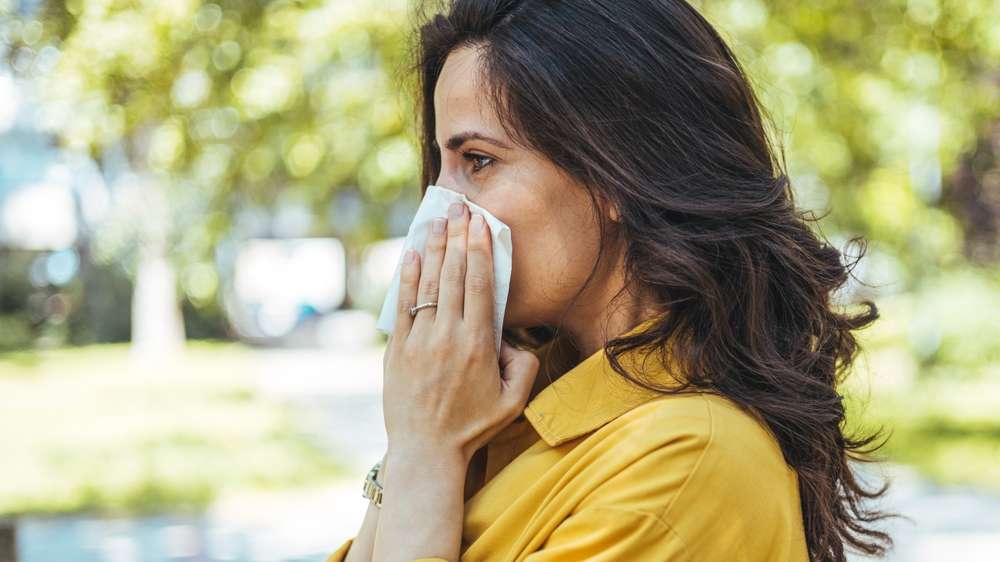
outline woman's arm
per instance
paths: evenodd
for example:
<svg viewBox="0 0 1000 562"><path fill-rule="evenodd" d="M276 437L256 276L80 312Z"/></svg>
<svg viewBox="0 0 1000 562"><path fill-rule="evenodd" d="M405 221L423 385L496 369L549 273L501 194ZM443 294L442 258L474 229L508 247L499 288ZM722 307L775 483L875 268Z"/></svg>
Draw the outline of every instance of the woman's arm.
<svg viewBox="0 0 1000 562"><path fill-rule="evenodd" d="M376 562L411 562L415 560L459 560L464 506L463 494L468 461L459 450L452 451L436 446L408 446L394 450L391 446L386 456L394 470L385 475L384 490L385 498L380 511L372 560Z"/></svg>

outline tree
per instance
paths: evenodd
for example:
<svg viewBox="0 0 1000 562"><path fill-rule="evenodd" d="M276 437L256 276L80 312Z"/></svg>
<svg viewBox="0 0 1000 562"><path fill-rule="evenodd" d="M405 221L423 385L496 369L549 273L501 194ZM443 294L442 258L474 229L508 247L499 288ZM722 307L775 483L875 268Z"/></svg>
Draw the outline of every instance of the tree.
<svg viewBox="0 0 1000 562"><path fill-rule="evenodd" d="M190 299L208 304L215 298L212 262L230 239L274 233L340 236L350 248L400 231L415 204L418 161L411 101L400 77L411 25L408 0L316 0L257 2L246 0L160 2L79 0L42 3L39 13L23 19L7 56L42 56L48 43L61 55L46 79L50 119L66 146L86 149L104 164L106 174L141 179L131 207L125 206L122 221L99 235L100 254L135 261L136 239L161 237ZM790 175L799 206L829 216L821 223L842 241L859 234L875 242L872 270L889 269L902 278L901 288L913 288L943 267L962 267L963 234L972 215L949 194L959 186L977 185L977 200L998 200L996 181L984 181L985 167L967 166L956 176L961 155L974 153L1000 117L1000 4L995 0L821 0L804 4L790 0L692 0L734 48L776 124L775 134L787 149ZM161 225L163 234L149 234L150 225Z"/></svg>
<svg viewBox="0 0 1000 562"><path fill-rule="evenodd" d="M859 0L827 0L805 3L782 0L732 0L695 2L722 31L750 72L764 103L774 117L787 146L790 171L801 206L830 214L827 224L836 232L859 234L876 241L874 259L897 263L906 286L913 287L942 267L960 265L961 227L942 202L954 185L953 176L962 154L971 152L1000 116L1000 3L992 0L893 0L866 2Z"/></svg>
<svg viewBox="0 0 1000 562"><path fill-rule="evenodd" d="M275 234L338 235L352 248L399 230L384 211L388 205L416 206L416 193L402 194L403 187L415 184L418 157L406 117L406 90L398 73L405 48L406 2L280 1L263 3L246 0L156 2L77 1L43 3L38 13L24 19L19 30L42 29L42 39L12 50L12 56L40 56L42 43L58 51L58 63L43 76L47 118L65 146L90 152L116 189L117 212L95 239L99 255L136 264L136 295L161 303L176 302L154 288L170 289L172 270L176 267L181 285L196 302L214 303L218 282L212 262L217 246L226 239ZM169 324L173 315L153 305L151 316ZM302 210L289 225L280 214L289 208Z"/></svg>

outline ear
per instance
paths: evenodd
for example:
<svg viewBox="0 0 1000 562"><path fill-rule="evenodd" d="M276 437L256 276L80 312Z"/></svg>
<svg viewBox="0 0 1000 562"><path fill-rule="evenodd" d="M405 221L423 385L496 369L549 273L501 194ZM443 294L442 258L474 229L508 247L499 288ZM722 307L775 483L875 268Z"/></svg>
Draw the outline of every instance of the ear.
<svg viewBox="0 0 1000 562"><path fill-rule="evenodd" d="M620 222L620 214L616 205L610 204L608 207L608 216L611 221L616 222Z"/></svg>
<svg viewBox="0 0 1000 562"><path fill-rule="evenodd" d="M601 207L606 217L612 222L618 223L621 219L621 215L617 206L611 201L604 197L600 197Z"/></svg>

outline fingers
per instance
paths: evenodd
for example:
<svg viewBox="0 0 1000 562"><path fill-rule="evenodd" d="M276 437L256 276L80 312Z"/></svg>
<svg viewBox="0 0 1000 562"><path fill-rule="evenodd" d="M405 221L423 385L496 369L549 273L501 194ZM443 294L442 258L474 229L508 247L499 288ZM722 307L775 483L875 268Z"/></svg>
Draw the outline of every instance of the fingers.
<svg viewBox="0 0 1000 562"><path fill-rule="evenodd" d="M467 234L469 219L469 213L466 205L460 202L455 202L449 209L447 244L443 263L441 267L439 302L436 321L444 321L449 324L462 319L463 315L466 270Z"/></svg>
<svg viewBox="0 0 1000 562"><path fill-rule="evenodd" d="M447 238L447 220L443 218L437 218L432 221L428 235L423 258L416 304L439 301L440 283L440 274ZM432 325L438 310L434 307L427 307L418 311L414 320L414 327L418 327L423 324Z"/></svg>
<svg viewBox="0 0 1000 562"><path fill-rule="evenodd" d="M405 253L401 267L398 300L398 307L393 334L387 347L394 341L404 341L411 330L413 319L409 312L410 307L414 306L417 298L418 284L420 276L420 256L415 250L411 249Z"/></svg>
<svg viewBox="0 0 1000 562"><path fill-rule="evenodd" d="M523 410L528 400L540 367L540 362L538 358L533 352L516 349L507 342L502 339L500 354L501 374L505 389L504 398L509 406L519 415Z"/></svg>
<svg viewBox="0 0 1000 562"><path fill-rule="evenodd" d="M494 278L490 232L482 215L477 214L471 217L468 235L467 268L465 283L464 321L471 329L480 330L489 334L491 343L495 338L494 315L495 302L494 295Z"/></svg>

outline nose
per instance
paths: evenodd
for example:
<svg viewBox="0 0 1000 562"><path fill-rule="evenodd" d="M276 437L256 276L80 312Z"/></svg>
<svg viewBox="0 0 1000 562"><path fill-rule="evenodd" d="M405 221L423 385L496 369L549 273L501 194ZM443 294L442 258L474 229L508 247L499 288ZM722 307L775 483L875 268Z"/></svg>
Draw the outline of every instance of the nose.
<svg viewBox="0 0 1000 562"><path fill-rule="evenodd" d="M433 184L450 190L458 193L462 193L469 197L470 193L466 190L462 188L460 182L454 181L445 174L440 174Z"/></svg>
<svg viewBox="0 0 1000 562"><path fill-rule="evenodd" d="M435 185L457 191L456 187L455 189L456 182L451 181L449 177L444 173L442 171L432 185Z"/></svg>

